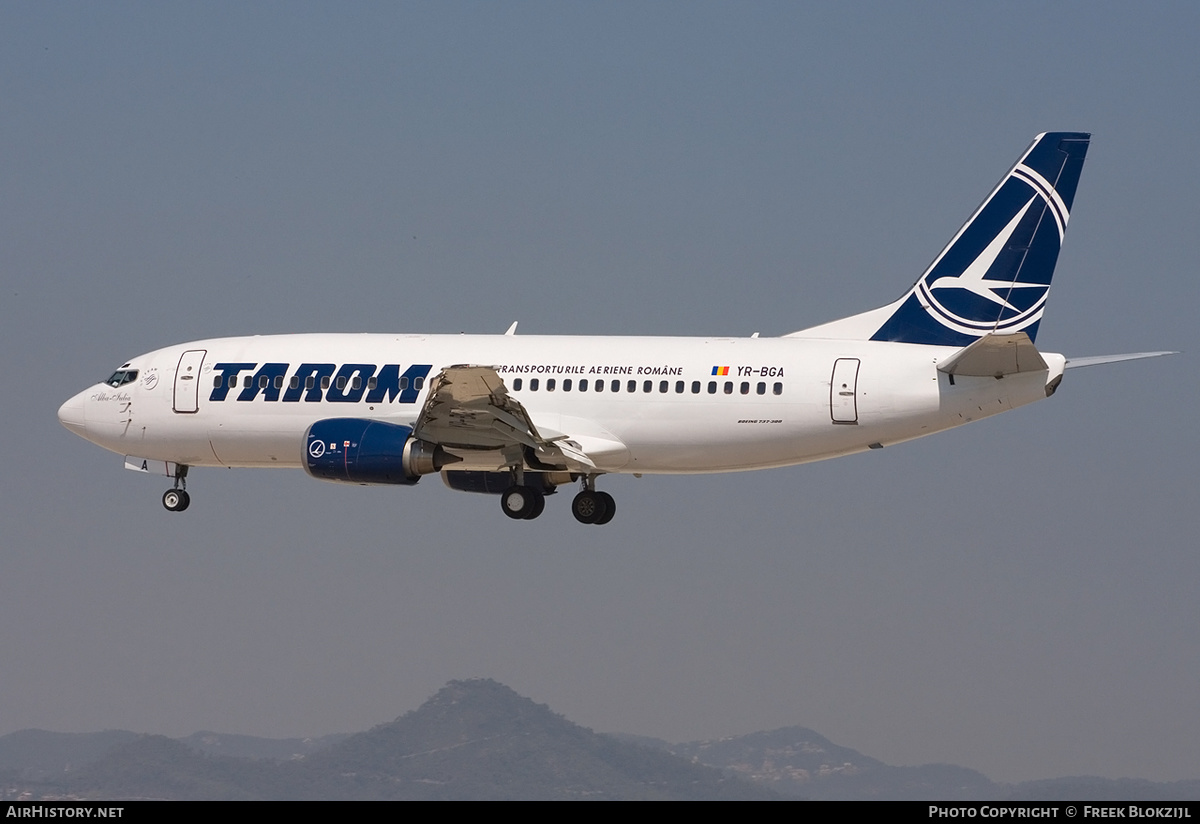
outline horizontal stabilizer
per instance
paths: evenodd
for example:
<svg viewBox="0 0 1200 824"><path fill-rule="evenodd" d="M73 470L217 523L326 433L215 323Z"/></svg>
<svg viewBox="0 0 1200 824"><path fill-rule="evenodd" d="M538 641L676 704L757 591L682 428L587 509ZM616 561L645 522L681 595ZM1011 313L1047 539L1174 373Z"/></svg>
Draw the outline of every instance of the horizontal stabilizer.
<svg viewBox="0 0 1200 824"><path fill-rule="evenodd" d="M1011 374L1049 370L1048 366L1025 331L1009 334L987 334L938 365L938 371L953 375L998 378Z"/></svg>
<svg viewBox="0 0 1200 824"><path fill-rule="evenodd" d="M1179 354L1179 351L1155 351L1151 352L1130 353L1102 356L1094 356L1078 358L1069 358L1066 363L1066 369L1075 368L1134 360Z"/></svg>

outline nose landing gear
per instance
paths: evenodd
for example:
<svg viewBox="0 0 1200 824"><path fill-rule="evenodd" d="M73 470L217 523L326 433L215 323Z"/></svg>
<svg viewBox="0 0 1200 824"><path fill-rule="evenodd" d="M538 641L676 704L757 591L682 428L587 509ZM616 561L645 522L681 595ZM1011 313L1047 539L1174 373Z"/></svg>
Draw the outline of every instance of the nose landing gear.
<svg viewBox="0 0 1200 824"><path fill-rule="evenodd" d="M162 502L165 509L172 512L180 512L186 510L190 504L190 496L186 490L186 479L188 467L184 465L178 465L175 472L174 487L163 493Z"/></svg>
<svg viewBox="0 0 1200 824"><path fill-rule="evenodd" d="M190 496L185 490L179 489L171 489L164 492L162 499L163 505L168 511L177 512L187 509L190 503Z"/></svg>

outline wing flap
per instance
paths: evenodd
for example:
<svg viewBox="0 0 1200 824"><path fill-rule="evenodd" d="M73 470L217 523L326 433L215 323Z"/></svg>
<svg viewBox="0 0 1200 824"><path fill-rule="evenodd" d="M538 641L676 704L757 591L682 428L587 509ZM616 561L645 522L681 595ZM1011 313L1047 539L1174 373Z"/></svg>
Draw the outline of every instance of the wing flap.
<svg viewBox="0 0 1200 824"><path fill-rule="evenodd" d="M508 392L502 380L492 367L457 365L442 370L433 380L430 391L413 432L421 439L450 448L473 449L497 449L517 443L535 447L543 440L523 407Z"/></svg>
<svg viewBox="0 0 1200 824"><path fill-rule="evenodd" d="M564 438L554 442L553 448L564 460L568 468L586 472L596 470L596 465L583 449L579 443L570 439Z"/></svg>
<svg viewBox="0 0 1200 824"><path fill-rule="evenodd" d="M525 407L512 396L493 366L457 365L443 369L431 382L430 392L414 427L414 435L422 440L450 449L467 450L504 450L507 456L520 456L524 447L532 451L530 462L542 468L588 473L598 472L597 460L601 457L627 454L626 446L615 439L580 433L572 434L549 430L544 434L537 428Z"/></svg>

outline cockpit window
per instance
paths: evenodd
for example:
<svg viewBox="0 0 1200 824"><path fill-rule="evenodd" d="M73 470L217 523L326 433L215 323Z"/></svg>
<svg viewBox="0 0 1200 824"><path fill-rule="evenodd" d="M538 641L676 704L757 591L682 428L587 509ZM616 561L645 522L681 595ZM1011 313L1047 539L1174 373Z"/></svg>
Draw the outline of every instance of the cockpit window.
<svg viewBox="0 0 1200 824"><path fill-rule="evenodd" d="M113 373L105 382L109 386L116 388L132 382L136 380L138 375L138 370L122 368Z"/></svg>

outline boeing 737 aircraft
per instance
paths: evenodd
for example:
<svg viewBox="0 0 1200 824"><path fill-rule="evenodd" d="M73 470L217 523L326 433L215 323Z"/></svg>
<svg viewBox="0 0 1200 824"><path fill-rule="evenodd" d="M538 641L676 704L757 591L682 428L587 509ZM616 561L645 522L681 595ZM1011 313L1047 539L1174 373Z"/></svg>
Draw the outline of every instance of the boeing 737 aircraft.
<svg viewBox="0 0 1200 824"><path fill-rule="evenodd" d="M558 486L579 483L571 511L580 523L606 524L616 511L612 496L596 488L596 479L607 473L666 474L729 472L799 464L890 446L1040 400L1056 392L1066 368L1165 354L1156 352L1070 360L1034 347L1090 138L1085 132L1040 134L908 292L882 308L775 338L552 337L505 335L310 334L209 339L165 348L131 359L105 380L64 402L57 415L67 429L124 457L126 468L168 475L174 482L161 498L169 511L187 510L189 467L300 467L317 479L346 483L410 485L435 472L453 489L498 494L503 512L512 519L535 519Z"/></svg>

